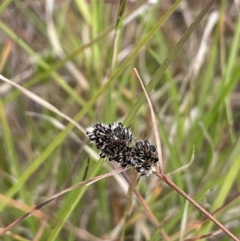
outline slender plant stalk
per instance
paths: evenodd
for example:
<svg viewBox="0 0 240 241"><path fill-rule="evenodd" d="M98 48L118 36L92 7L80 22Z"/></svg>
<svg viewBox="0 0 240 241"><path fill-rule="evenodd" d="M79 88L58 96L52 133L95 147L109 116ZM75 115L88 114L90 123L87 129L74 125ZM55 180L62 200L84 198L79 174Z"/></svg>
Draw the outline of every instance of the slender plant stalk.
<svg viewBox="0 0 240 241"><path fill-rule="evenodd" d="M230 237L234 240L237 241L239 241L239 239L235 236L223 225L208 212L202 207L193 199L181 189L170 179L165 175L166 174L161 173L156 169L157 170L152 172L161 179L169 186L177 192L186 199L200 211L205 215L221 229Z"/></svg>
<svg viewBox="0 0 240 241"><path fill-rule="evenodd" d="M128 194L127 193L128 199L128 203L126 209L124 213L123 219L123 223L127 223L126 222L131 211L132 206L133 202L133 199L132 198L135 188L137 185L139 181L140 177L139 175L135 175L135 176L132 183L129 185ZM121 237L122 240L124 240L125 232L126 231L125 228L126 230L125 226L122 230Z"/></svg>

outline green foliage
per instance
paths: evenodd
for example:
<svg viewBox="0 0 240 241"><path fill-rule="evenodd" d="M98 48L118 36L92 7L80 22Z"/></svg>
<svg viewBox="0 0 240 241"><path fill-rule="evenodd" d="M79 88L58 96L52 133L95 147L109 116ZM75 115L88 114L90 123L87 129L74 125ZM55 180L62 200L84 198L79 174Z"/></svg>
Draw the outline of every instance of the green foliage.
<svg viewBox="0 0 240 241"><path fill-rule="evenodd" d="M194 161L188 168L169 176L175 183L211 213L220 208L215 217L239 238L240 234L238 206L240 159L239 119L240 113L239 97L240 60L239 56L240 18L238 14L230 11L234 6L223 1L216 2L211 8L212 0L204 8L203 1L194 1L188 6L185 1L160 1L156 4L143 2L119 1L56 1L52 13L49 7L51 1L16 1L4 1L0 8L1 49L0 64L1 74L40 96L85 128L99 121L109 123L119 121L130 127L137 138L154 140L149 108L139 82L132 69L137 69L152 100L158 122L163 151L164 173L171 173L188 164L194 151ZM23 95L19 90L5 87L2 81L0 90L0 226L5 227L35 206L62 190L83 180L108 172L116 167L109 162L99 159L93 146L86 139L85 134L59 116ZM156 227L136 196L126 193L126 180L120 175L114 176L64 195L12 229L9 234L0 238L4 240L94 240L98 238L137 240L181 240L214 232L218 229L211 221L202 221L202 214L174 191L160 182L152 175L141 179L137 187L160 226ZM222 233L215 238L228 241L229 237ZM128 178L133 182L135 173L128 169ZM41 115L30 115L27 110ZM207 35L206 28L213 24ZM64 129L58 125L57 121L64 125ZM229 24L224 22L227 15ZM132 198L132 207L128 208Z"/></svg>

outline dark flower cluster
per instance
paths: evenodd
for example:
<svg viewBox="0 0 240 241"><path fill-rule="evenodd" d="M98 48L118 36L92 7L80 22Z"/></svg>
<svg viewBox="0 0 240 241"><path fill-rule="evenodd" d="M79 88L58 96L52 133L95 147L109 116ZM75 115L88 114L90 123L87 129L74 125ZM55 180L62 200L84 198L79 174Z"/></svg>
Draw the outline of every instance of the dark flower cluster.
<svg viewBox="0 0 240 241"><path fill-rule="evenodd" d="M124 127L122 123L116 123L107 125L105 124L98 123L94 125L87 128L86 133L88 137L95 145L100 151L100 158L106 158L110 161L114 161L118 162L121 166L125 168L131 166L135 167L135 168L142 176L147 175L151 172L151 166L158 162L158 157L157 152L155 146L150 144L149 140L133 142L133 136L129 127Z"/></svg>

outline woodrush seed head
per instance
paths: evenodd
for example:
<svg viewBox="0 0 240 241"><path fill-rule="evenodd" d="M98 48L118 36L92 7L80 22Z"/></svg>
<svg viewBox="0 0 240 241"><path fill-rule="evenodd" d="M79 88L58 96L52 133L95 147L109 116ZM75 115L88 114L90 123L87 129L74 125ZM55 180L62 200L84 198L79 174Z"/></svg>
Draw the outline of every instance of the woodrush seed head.
<svg viewBox="0 0 240 241"><path fill-rule="evenodd" d="M135 169L139 172L141 176L148 175L151 171L151 167L158 162L158 158L156 148L155 146L150 144L148 140L143 141L139 141L134 144L133 141L133 136L129 127L124 127L122 123L118 122L120 123L106 124L98 123L87 128L86 133L88 137L95 145L100 151L100 158L106 158L110 161L114 161L118 162L121 166L125 168L131 166L135 167Z"/></svg>
<svg viewBox="0 0 240 241"><path fill-rule="evenodd" d="M148 175L151 169L152 165L154 165L159 161L156 149L157 148L153 145L147 140L144 141L139 141L135 143L136 149L135 156L135 160L136 158L137 162L135 166L136 170L142 175Z"/></svg>
<svg viewBox="0 0 240 241"><path fill-rule="evenodd" d="M96 146L101 152L100 153L100 157L103 158L108 158L110 161L113 160L120 162L121 158L125 156L124 152L126 151L127 147L131 144L133 140L133 136L131 132L130 128L125 127L124 128L122 123L116 123L107 125L102 123L99 123L87 128L86 134L87 134L89 138Z"/></svg>

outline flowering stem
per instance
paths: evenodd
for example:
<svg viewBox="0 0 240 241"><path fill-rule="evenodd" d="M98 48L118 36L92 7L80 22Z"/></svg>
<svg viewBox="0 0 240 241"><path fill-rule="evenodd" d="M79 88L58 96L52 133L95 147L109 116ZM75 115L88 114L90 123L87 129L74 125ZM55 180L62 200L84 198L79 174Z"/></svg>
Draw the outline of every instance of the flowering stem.
<svg viewBox="0 0 240 241"><path fill-rule="evenodd" d="M157 170L152 172L161 179L168 185L182 196L186 199L200 211L205 215L221 229L230 237L234 240L237 241L239 241L239 239L235 236L224 226L208 212L202 207L193 199L181 189L170 179L165 175L166 174L161 173L156 169Z"/></svg>

